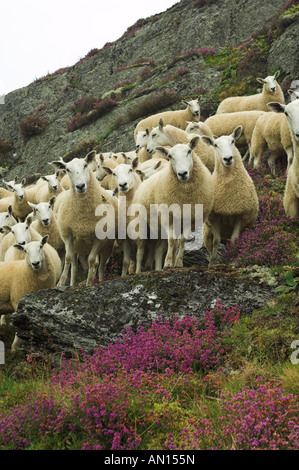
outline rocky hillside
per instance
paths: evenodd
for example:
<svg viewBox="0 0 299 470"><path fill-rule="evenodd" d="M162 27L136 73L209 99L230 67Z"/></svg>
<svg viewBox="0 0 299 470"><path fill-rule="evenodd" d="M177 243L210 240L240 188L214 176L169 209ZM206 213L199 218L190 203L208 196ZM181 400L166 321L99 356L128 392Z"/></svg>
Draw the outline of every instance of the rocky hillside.
<svg viewBox="0 0 299 470"><path fill-rule="evenodd" d="M93 49L76 64L39 79L25 87L8 94L5 98L5 104L0 105L0 164L2 175L8 180L16 176L25 177L29 183L39 174L52 172L47 163L60 157L68 158L84 155L93 148L103 151L128 151L134 148L133 130L138 121L147 115L166 109L178 109L183 107L181 99L188 99L202 95L202 116L206 117L215 111L220 100L229 95L255 93L258 85L255 78L259 76L265 76L280 68L280 81L285 91L299 76L299 61L296 47L299 32L298 9L295 1L274 0L270 2L254 0L182 0L166 11L138 21L128 29L119 40L105 45L102 50Z"/></svg>

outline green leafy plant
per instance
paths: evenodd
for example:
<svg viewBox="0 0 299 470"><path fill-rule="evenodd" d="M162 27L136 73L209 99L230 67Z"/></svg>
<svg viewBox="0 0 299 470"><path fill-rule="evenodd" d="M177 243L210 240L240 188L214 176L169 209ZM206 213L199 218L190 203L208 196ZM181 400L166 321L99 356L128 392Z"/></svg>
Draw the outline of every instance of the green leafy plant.
<svg viewBox="0 0 299 470"><path fill-rule="evenodd" d="M291 267L286 267L284 268L286 272L284 276L286 284L278 287L274 290L277 292L283 293L287 293L298 290L299 282L299 261L298 261Z"/></svg>

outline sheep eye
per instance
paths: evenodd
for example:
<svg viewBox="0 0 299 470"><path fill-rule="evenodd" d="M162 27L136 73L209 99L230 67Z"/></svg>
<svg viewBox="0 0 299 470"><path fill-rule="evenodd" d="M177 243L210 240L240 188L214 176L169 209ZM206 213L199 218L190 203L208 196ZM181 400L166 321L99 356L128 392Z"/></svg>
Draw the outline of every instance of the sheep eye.
<svg viewBox="0 0 299 470"><path fill-rule="evenodd" d="M152 137L155 137L156 135L157 134L152 134Z"/></svg>
<svg viewBox="0 0 299 470"><path fill-rule="evenodd" d="M233 145L235 141L233 140L235 139L232 139L232 143Z"/></svg>

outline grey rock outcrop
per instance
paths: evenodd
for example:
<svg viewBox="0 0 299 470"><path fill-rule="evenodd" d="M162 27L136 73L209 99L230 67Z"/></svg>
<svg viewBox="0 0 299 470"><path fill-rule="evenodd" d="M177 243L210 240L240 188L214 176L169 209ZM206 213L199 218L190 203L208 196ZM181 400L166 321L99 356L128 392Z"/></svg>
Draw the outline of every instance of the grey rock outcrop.
<svg viewBox="0 0 299 470"><path fill-rule="evenodd" d="M40 354L60 357L62 352L67 356L79 353L83 348L87 353L91 353L96 346L104 346L121 337L121 331L127 327L145 326L158 319L159 314L162 320L171 319L174 315L178 317L189 316L203 318L204 312L214 307L217 300L226 306L233 307L239 305L242 314L250 314L256 309L263 307L273 296L273 288L238 276L234 269L219 266L216 270L203 267L191 268L155 273L147 273L142 275L115 279L94 287L45 290L26 295L20 302L16 313L12 314L12 323L22 341L21 350L26 353L34 352Z"/></svg>

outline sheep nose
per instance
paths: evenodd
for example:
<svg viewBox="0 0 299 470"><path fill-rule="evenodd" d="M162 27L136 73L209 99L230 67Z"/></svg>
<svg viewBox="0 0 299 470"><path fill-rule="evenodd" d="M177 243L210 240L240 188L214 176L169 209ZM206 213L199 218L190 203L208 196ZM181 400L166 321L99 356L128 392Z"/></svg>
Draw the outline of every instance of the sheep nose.
<svg viewBox="0 0 299 470"><path fill-rule="evenodd" d="M124 183L119 183L119 186L122 191L125 191L123 190L127 189L127 183L126 182Z"/></svg>
<svg viewBox="0 0 299 470"><path fill-rule="evenodd" d="M194 112L195 116L199 116L199 111L196 111Z"/></svg>
<svg viewBox="0 0 299 470"><path fill-rule="evenodd" d="M22 200L24 197L23 195L20 195L19 198L20 199Z"/></svg>
<svg viewBox="0 0 299 470"><path fill-rule="evenodd" d="M85 188L85 184L80 184L82 185L76 185L76 188L78 192L84 192Z"/></svg>
<svg viewBox="0 0 299 470"><path fill-rule="evenodd" d="M58 186L53 186L52 190L53 189L55 192L58 188Z"/></svg>
<svg viewBox="0 0 299 470"><path fill-rule="evenodd" d="M273 92L275 92L276 88L277 87L272 87L271 90Z"/></svg>
<svg viewBox="0 0 299 470"><path fill-rule="evenodd" d="M32 265L33 269L37 270L38 269L40 268L40 262L38 261L36 262L32 262Z"/></svg>
<svg viewBox="0 0 299 470"><path fill-rule="evenodd" d="M224 162L228 165L230 165L232 162L233 157L231 155L230 157L226 157L224 158Z"/></svg>
<svg viewBox="0 0 299 470"><path fill-rule="evenodd" d="M42 221L43 225L49 225L49 219L43 219Z"/></svg>
<svg viewBox="0 0 299 470"><path fill-rule="evenodd" d="M183 171L183 172L178 173L178 176L181 177L179 178L183 180L187 179L188 173L187 171Z"/></svg>

